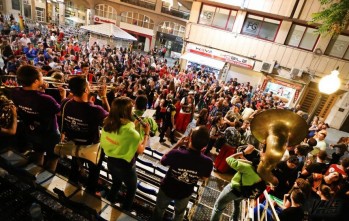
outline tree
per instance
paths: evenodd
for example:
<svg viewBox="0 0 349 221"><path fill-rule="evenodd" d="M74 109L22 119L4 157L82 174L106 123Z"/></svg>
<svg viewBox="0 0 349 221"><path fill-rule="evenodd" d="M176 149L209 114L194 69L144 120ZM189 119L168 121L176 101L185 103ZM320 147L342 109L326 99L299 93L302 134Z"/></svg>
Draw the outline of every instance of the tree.
<svg viewBox="0 0 349 221"><path fill-rule="evenodd" d="M319 0L321 5L325 8L323 10L317 13L312 13L312 19L309 23L321 23L317 31L321 34L328 34L337 35L341 33L342 31L346 29L349 21L349 0Z"/></svg>

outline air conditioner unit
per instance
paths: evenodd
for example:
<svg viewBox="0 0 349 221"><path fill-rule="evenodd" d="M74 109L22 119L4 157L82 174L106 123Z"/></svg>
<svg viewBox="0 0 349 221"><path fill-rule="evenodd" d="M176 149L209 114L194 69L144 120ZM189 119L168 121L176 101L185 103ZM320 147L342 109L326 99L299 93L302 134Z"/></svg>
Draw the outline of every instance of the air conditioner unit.
<svg viewBox="0 0 349 221"><path fill-rule="evenodd" d="M27 4L29 4L29 0L23 0L23 4L29 5Z"/></svg>
<svg viewBox="0 0 349 221"><path fill-rule="evenodd" d="M301 77L303 72L303 70L298 68L293 67L290 72L290 75L291 79L295 79L297 77Z"/></svg>
<svg viewBox="0 0 349 221"><path fill-rule="evenodd" d="M275 61L271 62L262 62L261 70L260 70L261 72L272 73L273 67L274 69Z"/></svg>

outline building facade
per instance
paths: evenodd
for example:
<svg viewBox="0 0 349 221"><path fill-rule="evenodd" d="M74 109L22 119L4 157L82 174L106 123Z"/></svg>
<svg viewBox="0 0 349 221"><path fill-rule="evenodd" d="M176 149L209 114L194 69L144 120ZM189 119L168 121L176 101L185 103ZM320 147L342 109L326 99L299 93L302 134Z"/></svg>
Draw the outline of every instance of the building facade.
<svg viewBox="0 0 349 221"><path fill-rule="evenodd" d="M228 80L232 78L238 78L241 83L250 82L254 86L259 85L264 91L270 91L287 101L290 107L300 104L303 111L310 113L314 108L316 100L320 95L317 86L320 79L338 67L340 77L342 85L336 94L322 96L320 105L315 114L321 116L334 128L349 131L348 125L349 101L348 89L349 73L349 38L346 32L336 37L318 34L316 25L309 25L312 13L320 11L321 6L318 0L298 1L292 0L288 1L278 0L239 0L235 1L221 0L214 0L210 1L200 0L193 3L184 39L184 52L182 66L194 59L194 63L210 64L221 70L219 74L222 80Z"/></svg>
<svg viewBox="0 0 349 221"><path fill-rule="evenodd" d="M113 23L137 38L137 42L134 42L133 48L141 50L148 51L154 48L159 48L166 47L168 55L179 56L182 50L184 33L185 33L186 22L188 21L191 7L191 2L183 2L183 4L175 0L170 8L169 1L155 0L58 0L9 0L11 1L0 0L0 11L7 16L13 14L17 19L20 12L27 21L38 22L61 24L65 24L75 26L104 23Z"/></svg>

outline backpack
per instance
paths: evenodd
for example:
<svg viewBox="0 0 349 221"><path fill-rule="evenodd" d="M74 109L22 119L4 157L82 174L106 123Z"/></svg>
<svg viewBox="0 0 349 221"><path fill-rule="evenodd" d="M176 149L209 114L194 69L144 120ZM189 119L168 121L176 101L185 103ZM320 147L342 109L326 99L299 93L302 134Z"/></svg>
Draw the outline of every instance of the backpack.
<svg viewBox="0 0 349 221"><path fill-rule="evenodd" d="M229 127L225 129L224 136L227 143L231 146L236 147L240 146L241 139L241 135L239 131L234 127Z"/></svg>

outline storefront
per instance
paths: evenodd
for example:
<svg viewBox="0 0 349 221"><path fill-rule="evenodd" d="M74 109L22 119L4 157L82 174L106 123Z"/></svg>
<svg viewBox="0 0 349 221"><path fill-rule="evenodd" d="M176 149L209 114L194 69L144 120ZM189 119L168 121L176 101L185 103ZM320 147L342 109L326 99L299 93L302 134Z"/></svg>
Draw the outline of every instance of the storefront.
<svg viewBox="0 0 349 221"><path fill-rule="evenodd" d="M286 105L284 106L289 107L294 106L294 105L297 101L304 87L304 85L300 83L292 82L289 80L275 77L273 78L266 78L263 82L261 86L261 88L265 93L272 92L274 97L274 99L279 99L283 101Z"/></svg>
<svg viewBox="0 0 349 221"><path fill-rule="evenodd" d="M219 72L223 73L220 76L220 80L227 81L233 77L232 72L228 73L229 67L235 66L240 67L244 69L253 69L255 61L249 59L229 53L214 49L190 43L187 43L185 53L180 57L188 62L183 67L187 67L188 63L197 63L202 65L212 67L218 78ZM226 63L227 70L221 72Z"/></svg>
<svg viewBox="0 0 349 221"><path fill-rule="evenodd" d="M70 7L65 7L65 23L72 26L76 26L80 24L80 25L85 23L86 21L86 11L80 10L76 8ZM71 19L68 19L69 18Z"/></svg>
<svg viewBox="0 0 349 221"><path fill-rule="evenodd" d="M159 48L161 48L161 46L165 46L168 50L168 54L170 55L172 51L173 52L180 53L182 49L183 45L183 41L182 37L177 36L161 32L157 32L156 37L156 46Z"/></svg>

